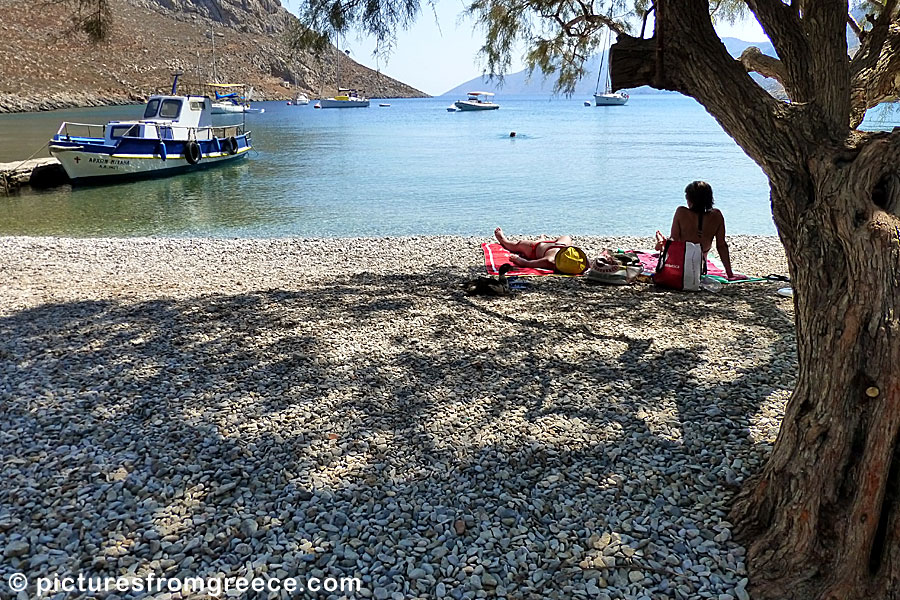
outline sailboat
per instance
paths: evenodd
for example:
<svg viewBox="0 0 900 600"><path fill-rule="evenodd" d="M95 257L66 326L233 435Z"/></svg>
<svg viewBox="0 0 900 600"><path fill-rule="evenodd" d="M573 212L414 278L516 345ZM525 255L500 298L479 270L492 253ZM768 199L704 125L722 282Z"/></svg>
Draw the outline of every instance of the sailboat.
<svg viewBox="0 0 900 600"><path fill-rule="evenodd" d="M369 107L369 100L363 96L355 89L345 88L340 87L340 68L341 54L340 50L336 59L336 80L338 87L338 94L332 98L321 98L316 106L320 108L341 108L364 107ZM340 43L340 37L338 37L338 43ZM349 56L349 50L345 51Z"/></svg>
<svg viewBox="0 0 900 600"><path fill-rule="evenodd" d="M609 66L609 31L607 28L604 38L603 51L601 54L601 62L598 74L598 79L594 97L595 106L613 106L626 104L629 98L628 94L624 92L614 93L612 90ZM604 65L606 68L605 91L600 94L600 83L604 70Z"/></svg>

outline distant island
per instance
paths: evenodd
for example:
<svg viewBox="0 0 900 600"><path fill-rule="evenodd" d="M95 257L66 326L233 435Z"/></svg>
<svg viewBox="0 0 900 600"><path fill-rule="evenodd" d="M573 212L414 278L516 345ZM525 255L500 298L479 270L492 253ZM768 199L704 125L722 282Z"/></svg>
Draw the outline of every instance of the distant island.
<svg viewBox="0 0 900 600"><path fill-rule="evenodd" d="M523 70L504 77L502 84L485 77L474 78L447 91L441 96L461 96L474 89L492 92L504 96L531 96L552 95L557 78L544 78L540 71L533 73L530 78L527 70ZM605 52L589 58L585 65L587 74L576 85L573 96L592 96L596 89L598 76L600 71L601 59L605 57ZM765 54L776 57L775 49L770 42L749 42L734 38L727 37L722 40L730 54L737 58L747 47L756 46ZM627 90L632 94L664 94L673 93L644 86L633 90ZM778 87L777 82L754 73L752 77L768 89L772 90Z"/></svg>
<svg viewBox="0 0 900 600"><path fill-rule="evenodd" d="M93 45L83 33L72 31L72 7L69 3L14 0L5 3L0 29L5 41L0 48L0 113L142 102L151 94L169 88L172 70L182 70L183 91L198 91L203 83L214 79L253 86L256 100L288 99L297 91L314 98L335 93L335 49L321 57L289 50L284 40L286 32L297 19L276 0L111 0L112 28L106 41ZM423 92L359 64L341 54L341 85L364 90L369 97L428 97Z"/></svg>

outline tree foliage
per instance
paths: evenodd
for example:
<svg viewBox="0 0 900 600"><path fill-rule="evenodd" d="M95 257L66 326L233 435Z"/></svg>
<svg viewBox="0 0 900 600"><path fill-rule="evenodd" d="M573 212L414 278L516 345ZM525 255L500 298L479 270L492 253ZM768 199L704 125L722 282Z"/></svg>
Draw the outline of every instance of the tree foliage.
<svg viewBox="0 0 900 600"><path fill-rule="evenodd" d="M72 7L72 23L70 31L85 33L91 41L97 43L107 39L113 20L109 0L47 0L52 3L62 3Z"/></svg>

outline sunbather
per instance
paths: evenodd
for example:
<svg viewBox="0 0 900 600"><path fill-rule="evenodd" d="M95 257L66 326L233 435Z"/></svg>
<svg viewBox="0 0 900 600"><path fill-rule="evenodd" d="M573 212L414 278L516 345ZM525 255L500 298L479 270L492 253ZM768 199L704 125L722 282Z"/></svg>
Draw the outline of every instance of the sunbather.
<svg viewBox="0 0 900 600"><path fill-rule="evenodd" d="M499 226L494 232L496 238L502 247L511 252L510 261L517 266L532 268L554 270L556 266L556 256L559 250L572 245L572 237L564 235L554 239L543 238L535 240L523 240L516 242L510 241L503 233Z"/></svg>
<svg viewBox="0 0 900 600"><path fill-rule="evenodd" d="M725 239L725 220L720 210L713 208L713 193L710 185L702 181L694 181L685 188L686 206L681 206L676 209L671 228L670 238L675 241L691 242L700 244L705 265L707 255L715 239L718 254L721 260L728 279L743 279L742 274L736 277L732 270L728 245ZM667 238L658 230L656 236L656 250L662 250Z"/></svg>

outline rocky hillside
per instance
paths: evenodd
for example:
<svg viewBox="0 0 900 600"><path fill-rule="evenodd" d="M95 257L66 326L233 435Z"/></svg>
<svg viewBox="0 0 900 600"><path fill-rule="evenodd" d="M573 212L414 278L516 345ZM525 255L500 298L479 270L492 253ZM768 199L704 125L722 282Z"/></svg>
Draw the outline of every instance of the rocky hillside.
<svg viewBox="0 0 900 600"><path fill-rule="evenodd" d="M295 88L313 98L335 93L335 60L340 58L341 86L363 89L370 97L421 97L425 93L360 65L333 48L321 57L289 51L284 40L289 26L296 19L275 0L110 0L113 26L107 41L92 45L85 34L71 32L72 7L64 3L15 0L0 0L0 37L0 112L36 111L67 107L142 102L149 94L169 88L173 69L184 71L180 91L197 91L198 85L213 79L213 66L219 81L238 82L255 87L254 99L287 99ZM213 35L215 39L215 62L213 58Z"/></svg>

